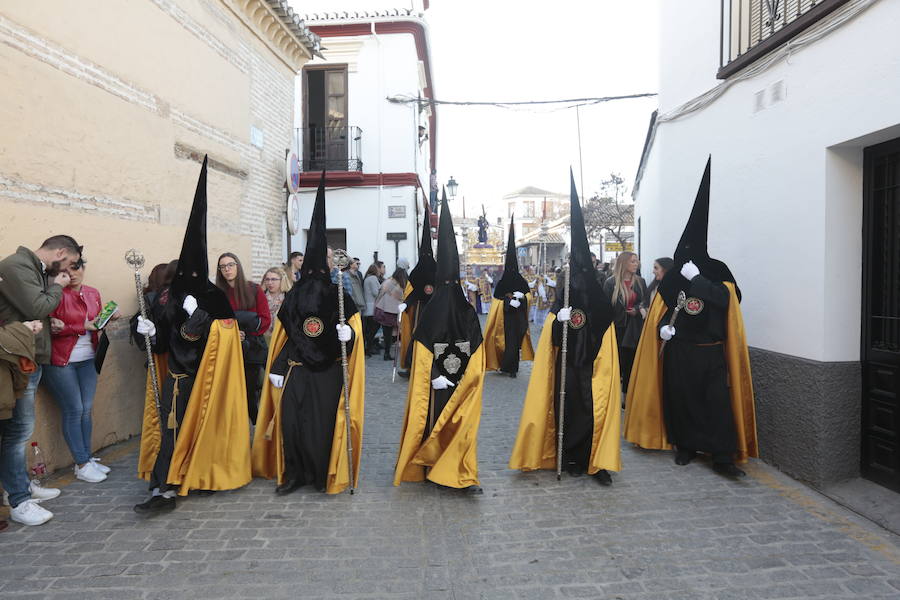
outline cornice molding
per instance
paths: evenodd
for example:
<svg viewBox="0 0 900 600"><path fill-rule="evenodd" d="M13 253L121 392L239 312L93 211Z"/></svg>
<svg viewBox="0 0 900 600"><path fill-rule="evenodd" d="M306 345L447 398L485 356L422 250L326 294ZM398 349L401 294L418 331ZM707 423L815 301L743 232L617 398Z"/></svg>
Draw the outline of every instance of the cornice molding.
<svg viewBox="0 0 900 600"><path fill-rule="evenodd" d="M320 41L319 37L308 29L298 15L295 15L283 0L221 0L279 59L295 72L300 71L305 63L318 53Z"/></svg>

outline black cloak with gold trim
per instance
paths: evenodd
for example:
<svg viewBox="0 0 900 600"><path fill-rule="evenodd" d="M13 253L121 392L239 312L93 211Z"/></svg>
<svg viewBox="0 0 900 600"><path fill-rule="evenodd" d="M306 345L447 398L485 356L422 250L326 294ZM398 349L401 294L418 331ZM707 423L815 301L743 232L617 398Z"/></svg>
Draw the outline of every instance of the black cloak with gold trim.
<svg viewBox="0 0 900 600"><path fill-rule="evenodd" d="M463 295L459 278L459 259L450 212L445 193L442 198L438 238L436 285L432 298L423 308L414 336L412 367L394 482L428 480L447 487L466 488L478 484L477 453L477 435L480 422L484 371L484 347L478 316ZM442 375L456 385L445 390L433 390L432 380Z"/></svg>
<svg viewBox="0 0 900 600"><path fill-rule="evenodd" d="M721 282L727 288L730 298L725 319L724 346L725 361L728 370L729 394L737 437L736 460L743 462L748 458L758 456L754 400L748 349L740 305L741 294L734 277L726 264L710 257L707 249L711 161L708 160L692 211L674 255L674 265L665 275L648 313L637 349L626 400L625 439L643 448L663 450L672 448L667 438L663 402L663 365L660 355L661 340L659 336L659 328L668 322L663 319L676 304L679 291L690 291L691 283L679 273L686 262L694 261L703 276L714 282ZM676 336L680 326L675 322Z"/></svg>

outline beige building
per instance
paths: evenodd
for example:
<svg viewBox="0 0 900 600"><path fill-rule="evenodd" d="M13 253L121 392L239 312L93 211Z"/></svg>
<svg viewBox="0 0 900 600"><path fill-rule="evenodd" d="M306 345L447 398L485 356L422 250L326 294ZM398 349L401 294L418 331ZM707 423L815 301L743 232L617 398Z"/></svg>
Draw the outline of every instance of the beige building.
<svg viewBox="0 0 900 600"><path fill-rule="evenodd" d="M144 252L148 267L177 258L203 155L210 155L208 235L211 265L221 251L235 251L255 280L266 268L284 261L285 236L284 161L292 138L295 75L318 50L319 40L282 0L47 0L39 2L4 2L0 8L0 114L0 255L7 256L19 245L35 248L51 234L68 233L84 245L88 264L85 283L99 289L104 300L117 300L126 315L136 312L134 277L122 258L132 246ZM112 343L94 404L94 448L102 447L138 434L144 382L143 355L127 342L126 327L111 328ZM45 447L52 468L71 464L72 459L62 439L56 406L42 388L38 398L35 439Z"/></svg>

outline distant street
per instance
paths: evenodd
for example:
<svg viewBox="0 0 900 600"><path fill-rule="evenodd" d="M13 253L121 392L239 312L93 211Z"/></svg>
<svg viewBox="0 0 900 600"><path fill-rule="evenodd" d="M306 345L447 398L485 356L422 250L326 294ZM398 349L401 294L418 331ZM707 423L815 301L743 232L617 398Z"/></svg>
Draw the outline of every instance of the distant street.
<svg viewBox="0 0 900 600"><path fill-rule="evenodd" d="M0 536L0 594L5 599L45 598L136 599L210 598L489 599L609 598L635 600L731 600L767 598L900 598L900 547L896 538L758 461L751 463L747 480L735 483L717 476L702 462L677 468L668 454L624 448L624 469L611 488L601 488L590 478L556 480L551 472L520 474L506 468L530 371L528 362L517 379L487 374L478 458L484 496L471 498L427 484L391 485L406 389L405 382L390 383L390 364L378 356L368 360L365 435L361 485L356 494L331 497L304 490L287 497L274 496L274 483L258 479L242 490L181 500L175 513L145 520L132 513L132 505L144 498L146 485L135 477L136 452L113 461L111 477L101 484L71 483L48 506L57 516L44 526L24 528L14 524Z"/></svg>

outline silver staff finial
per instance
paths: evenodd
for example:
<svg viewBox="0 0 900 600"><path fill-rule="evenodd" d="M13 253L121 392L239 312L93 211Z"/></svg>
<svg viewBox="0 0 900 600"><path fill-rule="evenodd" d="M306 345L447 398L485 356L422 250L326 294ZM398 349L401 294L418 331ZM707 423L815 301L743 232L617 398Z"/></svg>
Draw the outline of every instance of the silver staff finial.
<svg viewBox="0 0 900 600"><path fill-rule="evenodd" d="M349 255L345 250L341 249L335 249L333 252L333 262L335 266L341 270L343 270L348 267L351 261L351 257Z"/></svg>
<svg viewBox="0 0 900 600"><path fill-rule="evenodd" d="M125 257L126 262L136 271L140 269L144 266L145 262L144 256L137 250L132 248L127 251Z"/></svg>

